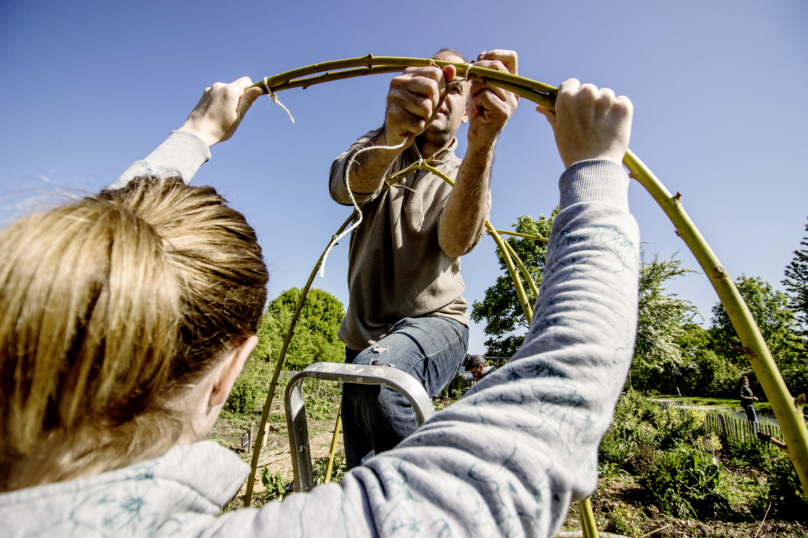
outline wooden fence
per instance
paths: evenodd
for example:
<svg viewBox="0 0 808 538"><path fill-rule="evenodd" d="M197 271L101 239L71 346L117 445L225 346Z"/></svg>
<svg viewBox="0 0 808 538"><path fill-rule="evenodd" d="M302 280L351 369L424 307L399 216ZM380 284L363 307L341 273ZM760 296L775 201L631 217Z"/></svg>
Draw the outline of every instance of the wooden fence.
<svg viewBox="0 0 808 538"><path fill-rule="evenodd" d="M755 423L723 412L715 411L708 411L705 417L704 426L705 432L714 433L724 439L730 438L744 443L765 442L757 436L757 431L772 438L783 442L784 437L779 426L773 422L765 421ZM675 412L682 419L692 407L674 405L667 402L661 402L661 406L669 412Z"/></svg>

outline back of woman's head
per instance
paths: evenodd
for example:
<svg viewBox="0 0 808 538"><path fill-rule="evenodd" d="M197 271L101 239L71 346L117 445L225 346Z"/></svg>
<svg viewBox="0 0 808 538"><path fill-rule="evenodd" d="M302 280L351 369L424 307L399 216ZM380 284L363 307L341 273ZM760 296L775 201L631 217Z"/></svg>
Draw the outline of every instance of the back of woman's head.
<svg viewBox="0 0 808 538"><path fill-rule="evenodd" d="M190 389L221 357L255 333L266 297L267 274L254 231L239 212L229 208L212 187L188 187L179 180L146 178L133 181L125 189L109 191L17 221L0 232L0 478L1 491L108 470L159 455L172 446L182 431L182 421L169 404Z"/></svg>

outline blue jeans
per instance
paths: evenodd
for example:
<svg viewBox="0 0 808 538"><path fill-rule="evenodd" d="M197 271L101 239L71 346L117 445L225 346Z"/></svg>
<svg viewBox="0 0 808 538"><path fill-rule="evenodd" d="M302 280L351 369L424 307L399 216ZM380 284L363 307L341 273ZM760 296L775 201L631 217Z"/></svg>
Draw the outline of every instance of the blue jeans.
<svg viewBox="0 0 808 538"><path fill-rule="evenodd" d="M754 405L751 405L745 408L745 412L747 416L748 421L753 422L758 422Z"/></svg>
<svg viewBox="0 0 808 538"><path fill-rule="evenodd" d="M389 335L362 351L356 351L346 347L346 363L366 365L372 364L394 367L411 375L421 382L430 397L436 396L455 376L467 351L469 330L461 322L439 316L406 318L398 322ZM402 394L386 386L372 385L344 384L343 388L342 409L343 433L347 469L358 466L368 456L392 449L402 440L417 429L417 421L414 410Z"/></svg>

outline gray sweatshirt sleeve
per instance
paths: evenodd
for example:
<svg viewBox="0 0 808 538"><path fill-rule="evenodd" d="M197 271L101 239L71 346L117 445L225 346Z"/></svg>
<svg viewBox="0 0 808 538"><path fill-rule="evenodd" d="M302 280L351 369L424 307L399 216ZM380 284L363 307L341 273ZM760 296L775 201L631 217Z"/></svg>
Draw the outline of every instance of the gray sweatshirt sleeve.
<svg viewBox="0 0 808 538"><path fill-rule="evenodd" d="M368 142L379 130L372 130L365 134L352 144L348 150L336 158L331 165L329 179L329 191L332 199L342 205L352 205L345 179L345 171L352 156L358 151L368 145ZM369 202L377 197L383 186L383 182L374 193L366 194L361 194L354 192L354 197L359 204ZM354 163L354 167L358 166Z"/></svg>
<svg viewBox="0 0 808 538"><path fill-rule="evenodd" d="M358 537L363 536L553 536L565 518L570 503L588 496L597 486L597 447L609 424L632 357L636 330L639 232L627 204L628 177L620 165L598 159L573 165L561 178L561 211L555 219L550 239L546 267L531 326L522 348L507 364L479 382L464 398L436 415L393 450L379 455L345 475L341 485L323 485L306 494L295 494L282 503L271 503L259 511L242 511L223 515L209 530L209 535L334 536Z"/></svg>
<svg viewBox="0 0 808 538"><path fill-rule="evenodd" d="M111 185L109 189L118 189L122 188L135 177L152 175L160 177L169 174L179 174L188 185L198 169L210 159L211 155L207 145L199 138L192 134L180 131L172 131L168 138L146 158L135 162Z"/></svg>

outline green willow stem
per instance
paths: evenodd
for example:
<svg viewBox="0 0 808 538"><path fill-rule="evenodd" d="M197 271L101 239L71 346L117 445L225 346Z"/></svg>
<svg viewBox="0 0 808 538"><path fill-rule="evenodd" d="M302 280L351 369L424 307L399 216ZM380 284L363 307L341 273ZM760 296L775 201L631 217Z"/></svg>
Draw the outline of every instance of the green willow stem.
<svg viewBox="0 0 808 538"><path fill-rule="evenodd" d="M331 478L338 440L341 423L341 405L339 410L332 438L332 441L330 449L329 457L325 474L324 483L330 483Z"/></svg>
<svg viewBox="0 0 808 538"><path fill-rule="evenodd" d="M558 90L554 87L538 81L499 71L480 67L460 62L453 62L423 58L378 56L368 55L368 56L318 63L285 72L266 78L252 86L265 89L266 84L273 89L298 78L333 70L340 70L365 66L369 68L373 66L394 66L400 69L408 67L438 66L443 67L451 65L455 67L459 77L470 75L500 81L518 86L522 89L528 89L549 94L553 94Z"/></svg>
<svg viewBox="0 0 808 538"><path fill-rule="evenodd" d="M509 235L514 236L531 239L547 243L550 240L547 238L522 233L500 230L496 231L501 235Z"/></svg>
<svg viewBox="0 0 808 538"><path fill-rule="evenodd" d="M307 282L303 289L284 341L273 375L268 395L263 408L257 436L253 450L250 473L248 477L244 500L244 507L250 507L254 484L256 471L265 432L268 416L276 390L277 383L294 330L305 302L306 297L326 253L331 244L331 239L327 248L323 252L311 273ZM344 231L354 218L354 214L351 215L334 235L332 239Z"/></svg>
<svg viewBox="0 0 808 538"><path fill-rule="evenodd" d="M588 497L579 502L579 505L581 521L583 538L599 538L596 521L590 500Z"/></svg>
<svg viewBox="0 0 808 538"><path fill-rule="evenodd" d="M745 349L745 353L770 402L784 434L790 458L795 467L805 494L808 495L808 432L800 410L796 406L751 314L730 277L679 202L679 193L674 197L643 163L629 149L623 161L633 177L650 193L673 223L679 235L691 250L713 285ZM300 86L305 87L315 83L376 73L393 72L395 67L455 65L458 76L481 80L510 91L550 110L554 110L555 87L523 77L461 63L419 58L393 57L377 57L369 56L340 60L307 66L270 77L254 84L266 92L267 86L275 91ZM485 223L503 253L526 316L529 309L520 280L515 277L515 270L500 237L489 223ZM293 80L331 70L365 67L299 81Z"/></svg>
<svg viewBox="0 0 808 538"><path fill-rule="evenodd" d="M534 280L533 280L532 276L528 270L511 245L507 241L503 241L504 246L508 249L510 255L516 262L518 266L525 278L534 295L534 297L538 297L538 290Z"/></svg>

